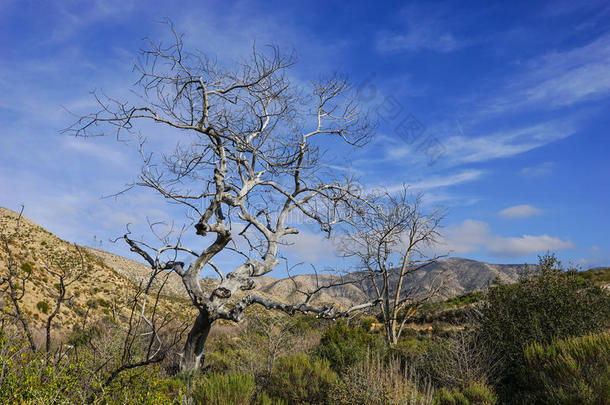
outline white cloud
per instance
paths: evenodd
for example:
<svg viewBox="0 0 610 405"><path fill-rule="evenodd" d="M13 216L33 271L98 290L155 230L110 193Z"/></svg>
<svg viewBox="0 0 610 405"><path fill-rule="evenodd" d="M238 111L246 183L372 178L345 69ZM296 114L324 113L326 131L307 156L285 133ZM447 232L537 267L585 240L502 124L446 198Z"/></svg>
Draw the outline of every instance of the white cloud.
<svg viewBox="0 0 610 405"><path fill-rule="evenodd" d="M417 191L434 189L443 187L447 187L467 182L474 181L482 177L485 173L485 171L479 170L465 170L459 173L447 175L434 175L415 182L406 182L405 184L412 190ZM402 183L389 186L388 187L382 186L368 187L371 189L381 189L391 193L403 190L404 186Z"/></svg>
<svg viewBox="0 0 610 405"><path fill-rule="evenodd" d="M576 131L576 123L568 119L549 121L537 124L484 133L478 136L468 135L442 124L429 128L428 133L440 134L436 137L442 145L443 153L435 164L450 167L470 163L479 163L501 158L507 158L521 154L573 135ZM416 164L429 164L428 156L415 148L390 138L392 140L385 139L383 144L384 152L383 161L401 164L407 163L412 166ZM538 167L523 171L524 174L534 176L539 172L543 174L550 171L554 164L549 162ZM479 129L476 133L483 133ZM456 131L460 135L453 135ZM445 135L449 131L449 136Z"/></svg>
<svg viewBox="0 0 610 405"><path fill-rule="evenodd" d="M568 240L564 240L544 234L539 236L525 235L518 237L497 237L492 239L488 246L489 251L493 254L500 256L505 256L518 257L546 251L555 251L573 248L574 244Z"/></svg>
<svg viewBox="0 0 610 405"><path fill-rule="evenodd" d="M504 218L525 218L533 216L542 214L543 212L542 210L533 206L526 204L521 204L523 205L518 205L506 208L500 211L498 215Z"/></svg>
<svg viewBox="0 0 610 405"><path fill-rule="evenodd" d="M447 228L444 233L443 242L440 244L441 248L445 248L451 252L457 254L465 254L479 250L485 243L488 239L491 233L489 226L486 222L470 219L466 219L462 223Z"/></svg>
<svg viewBox="0 0 610 405"><path fill-rule="evenodd" d="M480 162L517 155L545 145L554 141L562 139L572 135L575 131L572 125L568 122L548 122L539 124L510 130L477 137L454 136L442 141L445 147L446 152L443 158L454 164Z"/></svg>
<svg viewBox="0 0 610 405"><path fill-rule="evenodd" d="M555 106L568 106L576 103L593 99L607 94L610 90L610 65L609 67L606 60L604 63L596 63L569 70L564 73L548 79L539 85L527 89L525 93L526 98L525 103L548 103Z"/></svg>
<svg viewBox="0 0 610 405"><path fill-rule="evenodd" d="M329 260L338 256L334 239L329 239L322 233L318 233L302 230L296 235L292 235L286 238L287 245L281 247L281 251L291 254L292 258L298 262L314 263L323 260Z"/></svg>
<svg viewBox="0 0 610 405"><path fill-rule="evenodd" d="M555 162L545 162L538 165L529 167L522 168L520 171L520 174L526 177L541 177L550 174L555 165Z"/></svg>
<svg viewBox="0 0 610 405"><path fill-rule="evenodd" d="M59 23L53 25L46 43L58 43L63 42L72 38L89 25L109 18L116 19L124 18L127 14L131 13L136 7L135 1L123 0L97 0L89 2L85 5L77 1L70 0L54 3L56 10L48 10L54 14L56 19Z"/></svg>
<svg viewBox="0 0 610 405"><path fill-rule="evenodd" d="M442 187L446 187L476 180L482 177L485 172L481 170L466 170L455 174L443 176L431 176L420 181L409 184L411 188L418 190L431 189Z"/></svg>
<svg viewBox="0 0 610 405"><path fill-rule="evenodd" d="M610 93L610 33L583 46L564 51L555 51L534 59L524 64L527 69L525 73L512 79L509 87L505 89L505 94L486 102L489 107L489 112L502 113L519 109L536 107L543 109L564 107L606 96Z"/></svg>
<svg viewBox="0 0 610 405"><path fill-rule="evenodd" d="M550 236L545 234L536 236L526 234L519 237L506 237L494 234L486 222L470 219L468 219L459 224L448 227L444 232L443 239L439 244L439 248L450 252L454 254L465 254L475 252L485 252L498 257L520 257L547 251L558 251L573 248L574 244L569 240L563 240L557 237Z"/></svg>

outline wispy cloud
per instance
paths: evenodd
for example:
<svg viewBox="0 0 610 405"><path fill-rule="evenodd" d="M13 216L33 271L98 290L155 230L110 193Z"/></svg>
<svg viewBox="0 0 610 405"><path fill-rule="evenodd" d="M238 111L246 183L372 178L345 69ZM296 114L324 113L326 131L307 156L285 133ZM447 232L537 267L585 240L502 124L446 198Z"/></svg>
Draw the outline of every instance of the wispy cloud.
<svg viewBox="0 0 610 405"><path fill-rule="evenodd" d="M527 108L534 108L544 110L570 106L610 95L610 34L606 34L587 44L567 50L562 50L551 52L528 61L522 64L525 69L523 73L515 75L510 81L510 85L501 90L501 95L486 101L487 111L493 113L502 113Z"/></svg>
<svg viewBox="0 0 610 405"><path fill-rule="evenodd" d="M128 156L122 152L120 148L121 145L117 142L113 142L113 145L109 146L105 145L99 140L96 142L90 139L70 137L65 137L63 140L65 148L74 153L84 156L92 157L99 160L114 166L126 166L128 163Z"/></svg>
<svg viewBox="0 0 610 405"><path fill-rule="evenodd" d="M442 159L443 165L452 166L467 163L483 162L515 156L574 135L582 125L582 116L570 109L561 120L545 113L576 106L589 101L610 96L610 33L582 46L547 53L516 64L510 75L497 79L509 84L496 86L493 96L461 100L460 114L469 117L463 126L450 124L452 118L428 128L427 133L440 137L446 152ZM414 148L407 145L388 145L385 150L386 160L400 162L408 158L412 160L422 159ZM498 117L504 118L521 114L530 114L535 111L539 114L528 119L529 125L510 125L501 130L496 130ZM523 169L522 174L532 176L542 175L550 172L552 163L546 163L537 168ZM521 121L524 116L517 115Z"/></svg>
<svg viewBox="0 0 610 405"><path fill-rule="evenodd" d="M509 158L544 146L556 141L572 136L577 130L576 120L566 119L544 121L536 124L514 127L502 130L491 131L480 129L471 129L466 132L453 130L447 125L441 124L429 129L430 133L435 135L439 134L438 139L443 147L443 152L437 163L442 167L452 167L464 164L486 162L502 158ZM428 161L428 156L416 147L406 144L398 139L386 137L383 142L383 160L400 164L408 163L410 165L416 164L427 165ZM540 171L550 170L552 162L540 168ZM458 135L453 135L455 131ZM451 135L441 135L447 133Z"/></svg>
<svg viewBox="0 0 610 405"><path fill-rule="evenodd" d="M572 123L568 121L556 122L552 121L538 124L475 137L470 137L459 135L449 137L443 141L446 152L443 158L453 164L482 162L494 159L514 156L567 137L576 133Z"/></svg>
<svg viewBox="0 0 610 405"><path fill-rule="evenodd" d="M396 33L384 32L380 33L377 42L377 49L384 53L406 51L431 50L438 52L451 52L460 48L464 45L450 33L444 33L431 26L416 24L412 24L406 33L402 34Z"/></svg>
<svg viewBox="0 0 610 405"><path fill-rule="evenodd" d="M542 214L543 210L527 204L521 204L523 205L518 205L506 208L502 210L497 214L500 216L508 219L515 218L526 218Z"/></svg>
<svg viewBox="0 0 610 405"><path fill-rule="evenodd" d="M460 223L449 227L445 231L444 238L439 247L455 254L466 254L476 252L483 252L498 257L508 257L515 258L548 251L559 251L574 248L574 244L570 240L566 240L545 234L539 235L525 235L514 237L507 237L494 234L486 222L471 219L467 219Z"/></svg>
<svg viewBox="0 0 610 405"><path fill-rule="evenodd" d="M482 170L465 170L456 174L441 176L443 175L433 176L411 184L411 187L415 189L430 189L455 185L476 180L482 177L486 173Z"/></svg>
<svg viewBox="0 0 610 405"><path fill-rule="evenodd" d="M404 20L402 29L390 31L390 30L381 31L377 35L376 47L379 52L383 53L426 50L443 53L455 51L467 45L467 41L458 37L448 29L450 19L439 13L437 8L437 13L431 13L431 10L425 10L414 5L404 8L403 15Z"/></svg>
<svg viewBox="0 0 610 405"><path fill-rule="evenodd" d="M109 18L115 19L124 17L136 8L136 2L132 0L95 0L90 2L85 5L75 0L68 0L54 4L58 13L57 23L52 26L51 33L46 42L51 43L63 42L74 37L78 32L86 27L90 24ZM74 7L78 8L77 13Z"/></svg>
<svg viewBox="0 0 610 405"><path fill-rule="evenodd" d="M538 165L523 168L520 170L520 174L526 177L541 177L550 174L555 166L555 162L545 162Z"/></svg>
<svg viewBox="0 0 610 405"><path fill-rule="evenodd" d="M482 170L465 170L459 173L443 175L433 175L414 182L408 182L387 186L382 186L368 187L371 189L382 189L390 193L393 193L401 190L407 185L411 190L418 191L428 190L451 186L467 182L474 181L482 177L486 172Z"/></svg>

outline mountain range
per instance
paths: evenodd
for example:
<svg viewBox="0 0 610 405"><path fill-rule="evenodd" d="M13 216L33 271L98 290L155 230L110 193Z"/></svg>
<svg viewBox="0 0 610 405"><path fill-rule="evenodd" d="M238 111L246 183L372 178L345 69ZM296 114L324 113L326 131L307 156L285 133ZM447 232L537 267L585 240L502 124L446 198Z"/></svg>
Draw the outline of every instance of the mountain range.
<svg viewBox="0 0 610 405"><path fill-rule="evenodd" d="M436 299L448 298L487 288L494 280L510 283L515 281L524 265L510 264L492 264L456 257L441 260L410 276L405 281L404 286L416 295L440 285ZM148 280L149 268L140 262L90 247L80 246L85 264L87 275L73 286L79 291L79 297L72 309L79 307L79 298L84 309L94 299L103 303L113 300L112 294L125 295L129 288L135 288ZM56 256L61 252L74 252L75 248L23 216L21 220L21 229L13 243L19 263L30 263L35 273L27 284L28 292L24 298L26 302L26 312L35 318L40 309L36 305L41 302L52 302L54 280L52 276L43 270L49 256ZM337 274L300 274L285 278L277 278L266 276L256 278L257 292L284 302L300 302L306 296L298 291L310 291L337 280ZM373 295L373 286L370 280L321 289L311 302L329 304L345 307L368 300ZM164 297L168 298L168 305L175 306L183 302L186 306L188 298L178 275L170 274L162 292ZM5 235L15 229L18 213L0 207L0 224ZM210 292L219 281L215 279L201 279L202 287ZM361 279L362 273L354 272L346 275L344 279L352 281ZM63 316L75 323L77 318L68 307ZM2 262L2 273L6 271L6 252L2 251L0 255ZM390 286L395 285L396 274L390 277Z"/></svg>

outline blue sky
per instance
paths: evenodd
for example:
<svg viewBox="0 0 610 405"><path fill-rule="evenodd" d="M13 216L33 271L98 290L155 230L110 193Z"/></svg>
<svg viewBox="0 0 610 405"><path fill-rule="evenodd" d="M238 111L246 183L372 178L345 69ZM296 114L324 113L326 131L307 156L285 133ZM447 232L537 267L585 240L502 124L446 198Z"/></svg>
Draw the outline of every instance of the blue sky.
<svg viewBox="0 0 610 405"><path fill-rule="evenodd" d="M537 254L551 249L563 260L585 267L610 264L610 214L610 166L607 159L610 143L610 6L605 2L348 2L229 2L184 1L178 6L158 1L48 1L0 0L0 205L17 210L24 203L26 215L65 239L91 245L95 236L109 250L126 254L124 247L107 241L121 234L127 221L143 233L146 218L168 217L172 212L152 195L138 190L114 200L99 197L117 192L136 175L139 165L133 146L108 138L78 140L58 132L73 120L61 106L83 114L96 108L89 92L95 88L120 97L126 95L136 78L130 67L145 38L168 39L167 29L156 21L168 17L185 36L185 42L228 62L239 59L256 42L296 48L301 60L291 74L302 82L336 71L345 72L362 91L365 104L379 113L380 123L370 146L337 161L359 175L366 186L397 187L406 182L415 191L425 191L427 207L447 207L443 249L454 255L498 263L535 262ZM304 231L300 241L285 252L294 259L323 263L333 260L332 247L316 234Z"/></svg>

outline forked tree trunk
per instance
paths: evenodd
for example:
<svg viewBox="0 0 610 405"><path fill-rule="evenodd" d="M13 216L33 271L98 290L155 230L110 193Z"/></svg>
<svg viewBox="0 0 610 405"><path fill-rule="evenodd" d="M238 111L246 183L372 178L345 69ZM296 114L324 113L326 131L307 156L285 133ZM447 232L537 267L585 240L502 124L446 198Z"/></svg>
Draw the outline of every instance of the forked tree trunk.
<svg viewBox="0 0 610 405"><path fill-rule="evenodd" d="M188 335L186 341L183 355L180 364L180 371L193 370L197 370L201 368L204 360L204 346L213 322L208 313L204 311L200 311L191 330Z"/></svg>

